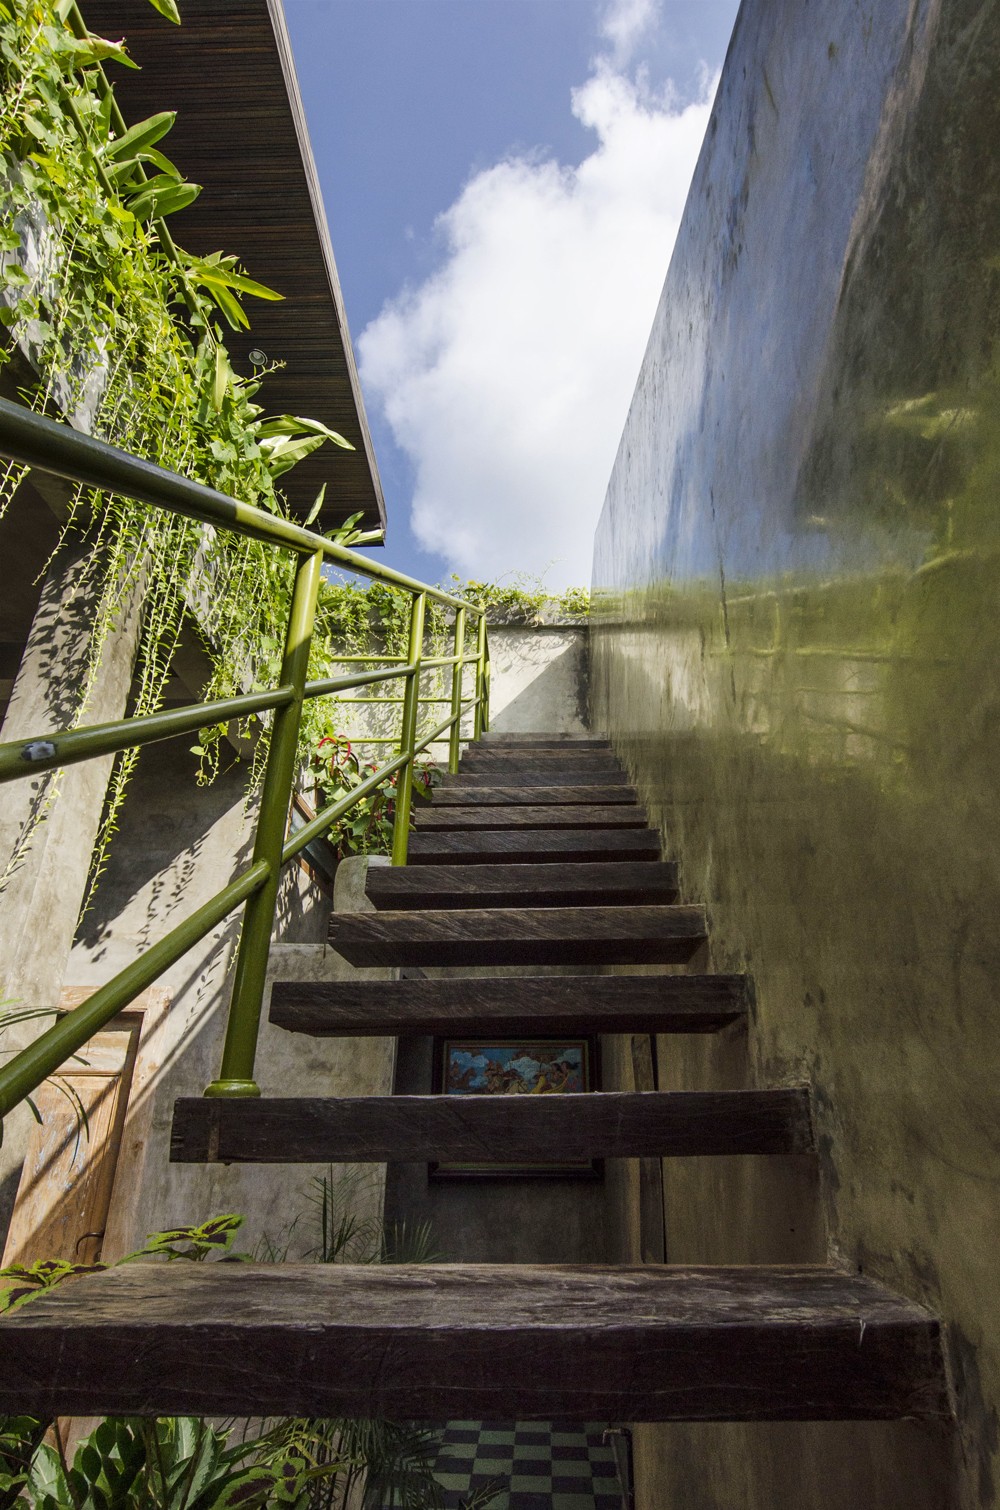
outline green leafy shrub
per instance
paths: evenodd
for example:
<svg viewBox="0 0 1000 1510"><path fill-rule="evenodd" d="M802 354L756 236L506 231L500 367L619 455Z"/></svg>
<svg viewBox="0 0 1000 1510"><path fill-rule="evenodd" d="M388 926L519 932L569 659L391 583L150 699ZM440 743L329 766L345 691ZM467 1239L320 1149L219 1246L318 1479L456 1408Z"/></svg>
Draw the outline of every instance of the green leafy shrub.
<svg viewBox="0 0 1000 1510"><path fill-rule="evenodd" d="M389 777L367 796L361 797L345 815L331 826L327 836L341 857L356 854L387 854L391 852L395 815L395 797L397 778L395 774ZM350 739L342 735L327 735L322 738L313 752L310 763L317 792L317 808L330 805L347 796L378 770L376 761L362 761ZM415 798L427 798L440 779L439 767L432 760L419 758L413 762L413 791Z"/></svg>

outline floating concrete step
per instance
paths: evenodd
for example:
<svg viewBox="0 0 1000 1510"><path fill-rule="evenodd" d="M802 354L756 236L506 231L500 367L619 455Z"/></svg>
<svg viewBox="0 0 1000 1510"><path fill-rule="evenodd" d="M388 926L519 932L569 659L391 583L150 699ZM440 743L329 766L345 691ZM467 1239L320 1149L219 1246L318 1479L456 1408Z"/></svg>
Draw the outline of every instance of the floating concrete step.
<svg viewBox="0 0 1000 1510"><path fill-rule="evenodd" d="M330 946L356 966L418 966L554 964L641 964L686 962L707 937L705 912L702 906L648 905L624 906L448 909L332 914L329 933Z"/></svg>
<svg viewBox="0 0 1000 1510"><path fill-rule="evenodd" d="M948 1412L940 1324L931 1313L868 1279L819 1267L735 1268L461 1265L130 1264L63 1284L0 1320L0 1407L8 1415L28 1413L40 1419L89 1415L382 1417L392 1419L754 1420L946 1419Z"/></svg>
<svg viewBox="0 0 1000 1510"><path fill-rule="evenodd" d="M613 1033L710 1033L746 1018L751 990L749 978L738 975L691 975L483 977L382 981L274 982L270 1004L270 1022L285 1029L318 1036L533 1035L598 1032Z"/></svg>
<svg viewBox="0 0 1000 1510"><path fill-rule="evenodd" d="M549 830L415 831L410 834L408 854L412 861L427 864L529 863L566 862L596 863L619 860L659 861L661 852L659 836L648 828L617 828L596 830L576 829L568 831Z"/></svg>
<svg viewBox="0 0 1000 1510"><path fill-rule="evenodd" d="M504 805L454 807L415 804L412 811L414 827L417 831L479 829L600 829L616 827L644 827L648 824L645 810L636 803L593 805L522 805L511 803Z"/></svg>
<svg viewBox="0 0 1000 1510"><path fill-rule="evenodd" d="M171 1147L173 1162L280 1163L430 1161L548 1165L615 1157L647 1157L805 1154L814 1150L808 1091L792 1089L624 1093L612 1092L488 1095L377 1096L352 1098L181 1098L175 1102Z"/></svg>
<svg viewBox="0 0 1000 1510"><path fill-rule="evenodd" d="M599 864L451 865L370 866L367 873L366 894L377 908L388 909L548 906L576 906L672 903L677 897L677 866L671 862L624 861Z"/></svg>
<svg viewBox="0 0 1000 1510"><path fill-rule="evenodd" d="M638 799L634 788L625 784L595 785L573 785L567 784L542 787L517 785L475 785L467 783L462 785L434 787L431 799L433 808L512 804L517 805L539 805L580 804L592 806L615 804L636 804Z"/></svg>

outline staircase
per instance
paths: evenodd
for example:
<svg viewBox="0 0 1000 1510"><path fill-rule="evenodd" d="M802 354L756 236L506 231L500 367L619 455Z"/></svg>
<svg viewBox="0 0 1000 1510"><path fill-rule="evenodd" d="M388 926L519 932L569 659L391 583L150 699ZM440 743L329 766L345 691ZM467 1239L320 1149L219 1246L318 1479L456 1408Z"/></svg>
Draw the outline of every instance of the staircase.
<svg viewBox="0 0 1000 1510"><path fill-rule="evenodd" d="M720 1267L545 1265L330 1266L142 1264L82 1278L32 1302L2 1323L7 1363L0 1379L1 1408L39 1414L380 1415L441 1420L457 1417L584 1420L820 1420L947 1416L940 1324L931 1313L864 1277L822 1266ZM747 1016L751 984L740 975L566 973L566 969L684 964L702 949L708 933L704 909L677 901L677 878L607 741L495 735L474 746L416 817L408 867L371 867L366 890L377 911L333 916L330 943L360 967L560 967L561 972L274 986L270 1016L282 1029L314 1035L713 1033ZM810 1153L814 1145L807 1087L713 1091L541 1095L178 1100L171 1157L188 1162L514 1161Z"/></svg>

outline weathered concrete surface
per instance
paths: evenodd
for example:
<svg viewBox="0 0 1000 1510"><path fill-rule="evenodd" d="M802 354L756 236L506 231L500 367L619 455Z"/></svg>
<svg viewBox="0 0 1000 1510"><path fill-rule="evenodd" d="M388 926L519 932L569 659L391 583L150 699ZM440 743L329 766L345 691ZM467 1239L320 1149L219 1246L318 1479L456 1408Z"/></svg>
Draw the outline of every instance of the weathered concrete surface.
<svg viewBox="0 0 1000 1510"><path fill-rule="evenodd" d="M8 784L0 808L0 999L20 1008L55 1010L76 927L112 763L107 757ZM87 687L94 604L91 553L78 543L67 542L56 554L45 577L0 732L0 742L16 742L81 723L96 723L120 718L126 709L138 636L135 598L124 605L117 626L106 636L96 677ZM0 1160L0 1230L6 1232L31 1123L30 1109L24 1104L6 1118ZM6 1053L32 1040L47 1023L33 1020L4 1032L2 1046Z"/></svg>
<svg viewBox="0 0 1000 1510"><path fill-rule="evenodd" d="M490 691L491 728L497 732L539 732L579 734L589 733L589 625L585 621L573 623L543 623L535 625L490 625L489 630L491 682ZM337 728L361 743L365 735L390 736L399 734L400 704L360 704L354 709L347 697L336 705ZM422 677L421 696L451 699L451 669L436 674L429 672ZM441 702L421 709L421 727L431 728L446 716L447 707ZM463 744L472 737L472 712L463 717ZM431 752L437 760L448 758L446 741L431 746ZM471 669L464 676L465 696L471 695L473 685ZM385 759L385 745L376 752L376 758ZM357 696L364 696L374 689L361 688Z"/></svg>
<svg viewBox="0 0 1000 1510"><path fill-rule="evenodd" d="M230 970L239 916L225 922L161 979L170 1003L144 1022L138 1070L139 1088L130 1105L103 1256L132 1250L151 1231L202 1220L221 1211L238 1211L247 1217L240 1245L252 1250L265 1239L296 1257L316 1243L315 1212L310 1204L311 1182L326 1173L326 1166L298 1166L292 1175L280 1167L179 1166L168 1163L172 1107L177 1095L199 1094L218 1073L232 978ZM133 779L107 871L69 962L65 984L76 987L101 984L175 923L206 901L250 858L253 815L244 808L244 771L237 767L206 790L194 782L194 759L180 741L148 748ZM267 1024L265 999L256 1073L263 1094L376 1094L391 1091L394 1059L392 1039L316 1040L283 1032ZM282 898L269 972L293 979L333 979L354 971L324 946L329 905L305 881L304 872L291 870ZM370 1220L381 1212L384 1172L369 1166L362 1171L340 1170L338 1179L359 1219ZM338 906L351 909L367 906L363 894L364 862L348 861L338 870Z"/></svg>
<svg viewBox="0 0 1000 1510"><path fill-rule="evenodd" d="M589 632L587 626L540 625L531 627L493 626L489 632L491 667L490 727L495 732L523 733L530 732L581 734L588 732L588 677Z"/></svg>
<svg viewBox="0 0 1000 1510"><path fill-rule="evenodd" d="M660 1049L664 1086L812 1080L821 1142L823 1202L831 1254L938 1308L950 1326L961 1448L911 1428L667 1428L638 1443L640 1503L667 1510L984 1506L996 1502L1000 1344L998 1167L1000 814L997 786L1000 634L996 605L1000 412L996 267L1000 235L1000 10L982 0L888 0L808 6L789 0L745 0L610 486L596 545L595 721L611 731L680 865L683 900L710 904L714 963L755 974L759 1000L742 1071L724 1043ZM747 1199L695 1171L669 1166L667 1178L668 1257L702 1258L785 1247L790 1234L783 1192Z"/></svg>

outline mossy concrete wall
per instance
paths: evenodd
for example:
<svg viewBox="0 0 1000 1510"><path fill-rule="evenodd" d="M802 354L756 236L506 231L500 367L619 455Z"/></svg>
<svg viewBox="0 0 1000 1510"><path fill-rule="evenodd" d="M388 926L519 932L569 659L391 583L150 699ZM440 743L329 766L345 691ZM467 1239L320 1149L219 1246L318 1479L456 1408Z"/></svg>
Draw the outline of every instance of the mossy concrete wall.
<svg viewBox="0 0 1000 1510"><path fill-rule="evenodd" d="M993 1505L998 1490L1000 1069L1000 786L1000 618L996 611L1000 507L1000 89L1000 12L985 0L744 0L607 496L595 550L594 717L611 733L680 867L684 899L709 904L714 965L753 973L758 1005L746 1040L660 1041L660 1083L664 1088L811 1083L821 1152L815 1183L707 1162L664 1165L667 1259L780 1261L805 1250L872 1275L942 1314L957 1388L955 1436L912 1425L678 1426L641 1430L636 1437L640 1505L662 1510L937 1509Z"/></svg>

